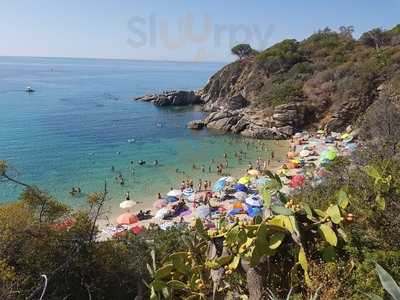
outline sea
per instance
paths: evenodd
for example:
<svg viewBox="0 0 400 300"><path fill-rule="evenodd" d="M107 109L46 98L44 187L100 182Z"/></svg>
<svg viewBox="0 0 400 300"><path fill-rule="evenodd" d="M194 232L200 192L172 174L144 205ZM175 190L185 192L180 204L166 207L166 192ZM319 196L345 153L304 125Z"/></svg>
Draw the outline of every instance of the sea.
<svg viewBox="0 0 400 300"><path fill-rule="evenodd" d="M196 186L199 179L214 180L218 177L216 165L224 161L225 152L228 158L228 167L224 172L228 174L244 173L249 164L259 157L267 159L271 151L275 151L277 158L284 153L282 144L272 141L255 141L232 135L206 130L195 131L185 128L188 121L204 117L199 107L156 107L149 103L135 101L134 97L166 90L195 90L203 87L210 76L222 67L224 63L209 63L90 59L15 57L0 57L0 160L7 160L9 167L8 174L25 183L37 186L59 200L72 206L82 205L90 193L103 190L106 183L110 202L116 205L124 199L126 192L130 193L131 199L148 202L154 201L158 192L164 194L172 188L178 188L182 180L191 178ZM0 180L0 203L17 200L22 190L22 186ZM82 193L78 196L70 194L72 187L80 187ZM245 154L240 162L235 155L241 151ZM24 90L29 86L36 91L30 94ZM124 177L124 186L115 178Z"/></svg>

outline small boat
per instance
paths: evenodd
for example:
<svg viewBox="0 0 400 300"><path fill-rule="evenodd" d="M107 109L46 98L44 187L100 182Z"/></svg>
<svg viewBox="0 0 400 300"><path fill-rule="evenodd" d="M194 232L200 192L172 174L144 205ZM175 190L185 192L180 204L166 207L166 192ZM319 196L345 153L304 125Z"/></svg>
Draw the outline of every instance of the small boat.
<svg viewBox="0 0 400 300"><path fill-rule="evenodd" d="M25 92L30 93L36 92L35 91L32 87L28 86L25 90Z"/></svg>

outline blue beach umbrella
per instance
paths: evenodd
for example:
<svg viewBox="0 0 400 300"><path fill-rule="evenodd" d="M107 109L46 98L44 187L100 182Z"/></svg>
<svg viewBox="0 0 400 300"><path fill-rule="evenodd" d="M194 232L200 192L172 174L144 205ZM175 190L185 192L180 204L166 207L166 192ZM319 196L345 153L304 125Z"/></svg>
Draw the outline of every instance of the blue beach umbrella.
<svg viewBox="0 0 400 300"><path fill-rule="evenodd" d="M246 211L249 216L251 217L255 217L259 215L262 215L262 209L259 207L254 207L248 206Z"/></svg>
<svg viewBox="0 0 400 300"><path fill-rule="evenodd" d="M245 185L241 184L236 184L234 187L237 192L243 192L247 193L248 191L248 189Z"/></svg>
<svg viewBox="0 0 400 300"><path fill-rule="evenodd" d="M220 191L225 187L226 183L226 178L228 177L224 177L220 178L218 181L217 180L213 186L213 192L218 192Z"/></svg>
<svg viewBox="0 0 400 300"><path fill-rule="evenodd" d="M196 216L199 218L204 219L210 214L210 210L209 207L205 206L201 206L197 207L196 212Z"/></svg>
<svg viewBox="0 0 400 300"><path fill-rule="evenodd" d="M266 184L270 182L271 181L270 179L265 177L262 177L256 180L256 185L260 185L261 186Z"/></svg>
<svg viewBox="0 0 400 300"><path fill-rule="evenodd" d="M170 196L169 196L165 198L167 199L166 200L168 203L172 203L177 201L178 199L178 198Z"/></svg>

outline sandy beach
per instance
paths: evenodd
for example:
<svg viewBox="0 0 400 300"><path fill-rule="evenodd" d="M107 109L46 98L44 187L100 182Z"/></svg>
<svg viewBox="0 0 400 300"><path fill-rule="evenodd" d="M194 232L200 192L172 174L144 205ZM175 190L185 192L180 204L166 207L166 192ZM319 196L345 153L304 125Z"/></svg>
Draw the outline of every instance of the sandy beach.
<svg viewBox="0 0 400 300"><path fill-rule="evenodd" d="M98 238L105 239L116 233L135 228L142 228L152 224L164 229L182 223L191 224L199 215L199 207L207 212L202 218L212 229L215 225L214 221L225 216L244 218L253 217L253 213L263 213L263 201L259 193L260 184L256 181L269 182L269 178L262 173L266 170L279 174L283 185L282 191L289 195L304 185L306 180L315 183L321 181L326 174L325 165L339 156L350 155L356 148L358 144L352 141L358 133L347 132L326 134L322 131L310 134L306 132L296 134L291 141L281 141L276 143L278 147L272 156L269 151L271 161L267 169L262 169L260 165L264 162L257 157L257 162L250 162L248 167L229 169L229 174L223 174L223 178L221 174L209 174L208 179L210 179L212 188L207 190L191 189L195 200L197 195L209 195L209 200L204 199L197 201L189 201L190 197L184 194L171 203L165 201L165 208L156 209L152 205L157 198L149 195L149 199L140 199L135 206L128 210L117 207L111 207L110 212L107 216L100 220L98 224L101 232ZM115 227L117 218L120 214L128 212L136 215L139 211L151 211L148 219L138 221L133 223ZM215 191L215 182L225 178L230 178L231 182L224 182L219 190ZM243 189L245 198L239 199L235 194ZM165 217L156 217L162 209L166 211ZM181 201L183 205L183 211L176 211ZM173 188L180 192L180 181ZM266 153L259 151L259 157L265 157ZM162 196L166 198L168 191L163 191ZM283 205L279 199L275 199L279 205ZM168 217L168 211L175 212ZM251 173L257 174L252 177Z"/></svg>
<svg viewBox="0 0 400 300"><path fill-rule="evenodd" d="M116 220L119 215L128 211L136 214L141 211L151 211L151 215L154 216L158 209L153 208L153 204L157 199L157 195L148 195L137 198L135 194L131 194L130 199L136 202L135 206L129 209L123 209L119 207L119 203L113 199L105 204L105 213L98 221L98 225L101 232L107 225L115 225L117 224ZM290 141L284 140L273 141L273 153L274 158L271 158L271 147L267 148L260 147L257 153L259 158L270 158L269 170L275 171L279 168L286 157L286 153L290 150ZM199 177L209 180L212 184L222 176L214 172L210 173L206 170L203 174L201 170L197 170L196 174L183 175L181 176L182 180L193 179L196 191ZM245 174L248 167L248 163L255 165L255 161L252 159L250 160L245 160L246 163L226 169L224 175L233 176L231 177L239 178ZM154 218L150 218L145 220L140 221L137 225L144 226L155 222ZM183 217L186 222L191 222L195 215L193 215ZM178 180L171 188L178 189L180 188L181 181ZM254 140L253 144L262 144L266 142L262 140ZM159 191L164 196L169 190ZM229 161L236 159L234 157L228 157ZM174 218L173 220L177 221L179 218ZM188 166L189 170L192 166Z"/></svg>

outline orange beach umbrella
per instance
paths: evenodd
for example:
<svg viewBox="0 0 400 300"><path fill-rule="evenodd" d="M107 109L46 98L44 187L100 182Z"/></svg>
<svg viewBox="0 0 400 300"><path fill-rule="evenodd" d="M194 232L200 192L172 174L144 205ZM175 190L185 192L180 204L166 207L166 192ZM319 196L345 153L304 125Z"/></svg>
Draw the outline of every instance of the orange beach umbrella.
<svg viewBox="0 0 400 300"><path fill-rule="evenodd" d="M117 223L121 225L128 225L136 223L140 220L138 218L135 214L128 212L121 214L117 219Z"/></svg>

